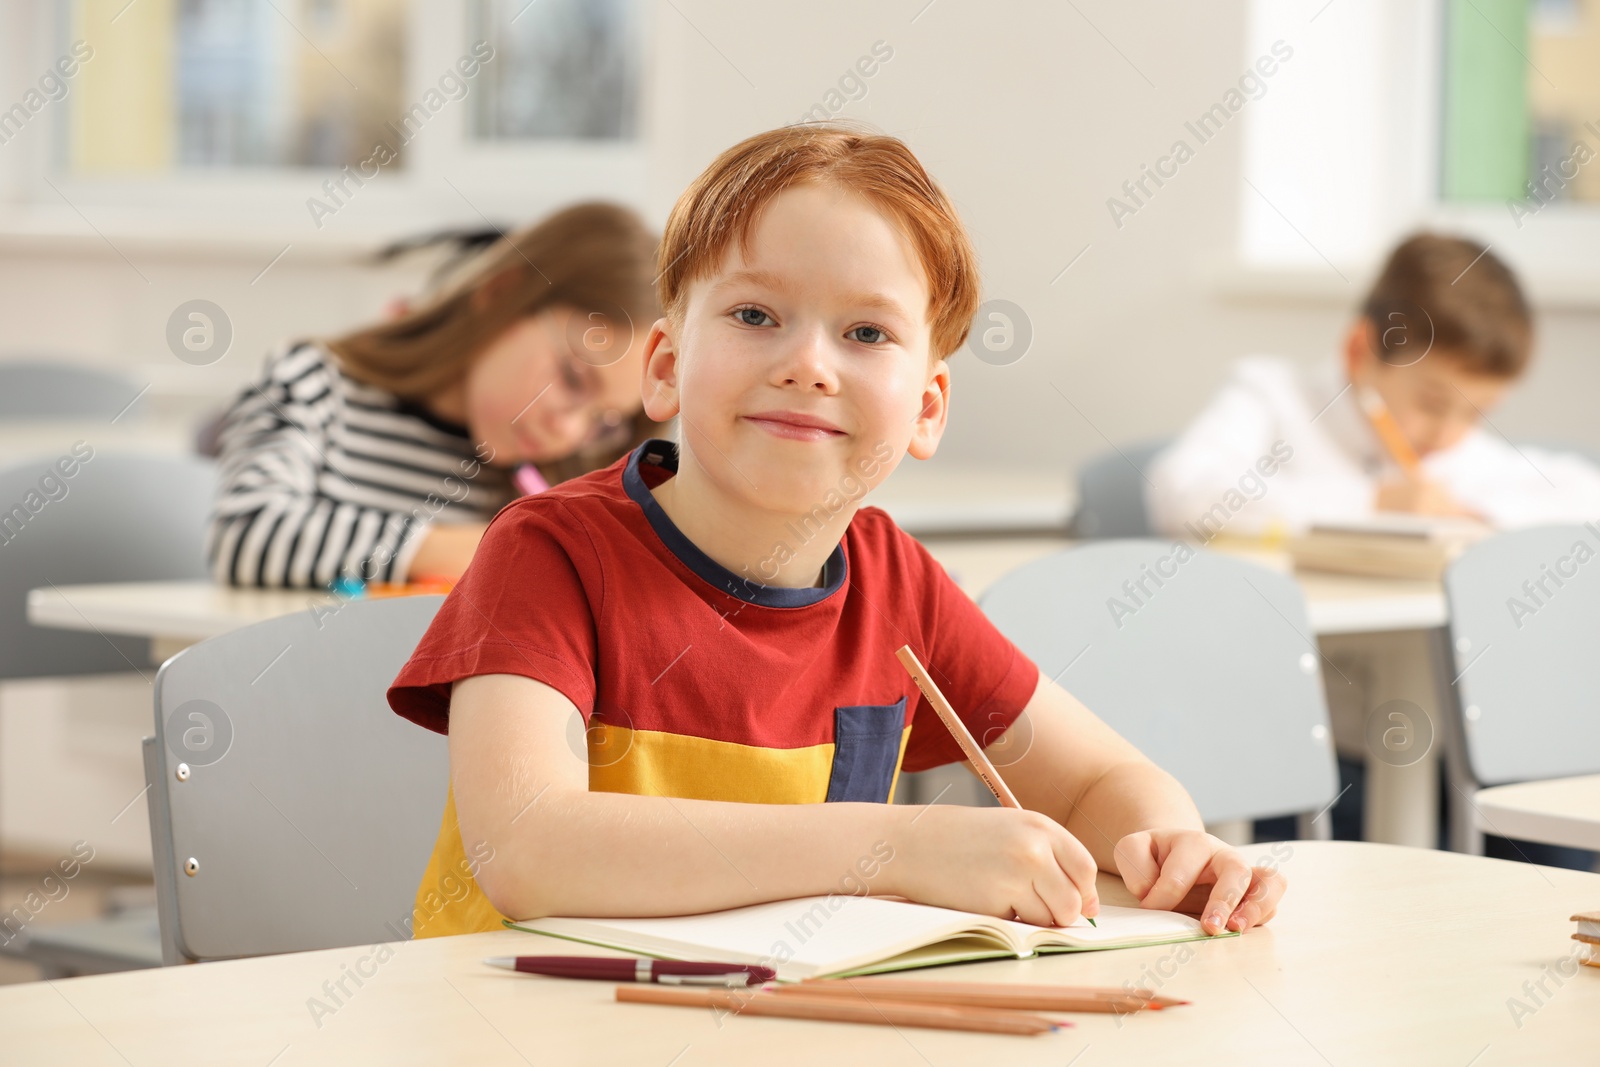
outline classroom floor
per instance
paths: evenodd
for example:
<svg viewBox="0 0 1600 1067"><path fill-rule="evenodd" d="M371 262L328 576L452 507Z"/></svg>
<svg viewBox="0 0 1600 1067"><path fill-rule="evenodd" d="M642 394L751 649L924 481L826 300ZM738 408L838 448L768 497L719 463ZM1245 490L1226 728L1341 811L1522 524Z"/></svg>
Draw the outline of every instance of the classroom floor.
<svg viewBox="0 0 1600 1067"><path fill-rule="evenodd" d="M99 865L86 865L69 884L69 892L57 900L48 901L28 923L30 928L95 919L115 909L155 903L154 887L148 874L119 870ZM0 854L0 920L9 915L32 893L41 893L42 880L56 862L55 858L22 854ZM39 969L32 964L0 952L0 985L36 981L41 977ZM0 927L0 941L4 940L7 930Z"/></svg>

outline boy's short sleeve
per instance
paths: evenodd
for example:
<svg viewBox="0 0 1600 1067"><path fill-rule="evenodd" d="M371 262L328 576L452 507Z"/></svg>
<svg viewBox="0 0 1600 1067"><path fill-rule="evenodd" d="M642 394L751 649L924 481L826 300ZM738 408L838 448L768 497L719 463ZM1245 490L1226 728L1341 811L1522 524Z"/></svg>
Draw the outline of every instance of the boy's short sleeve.
<svg viewBox="0 0 1600 1067"><path fill-rule="evenodd" d="M517 674L538 680L562 692L587 719L594 701L597 645L594 621L601 589L597 562L582 530L563 534L559 502L530 499L509 504L492 520L467 571L449 595L386 695L392 709L412 722L446 734L452 682L483 674Z"/></svg>
<svg viewBox="0 0 1600 1067"><path fill-rule="evenodd" d="M989 747L1018 719L1038 687L1039 668L1002 634L921 545L914 546L923 566L920 654L931 676L981 747ZM912 773L964 760L964 754L931 705L920 694L901 769Z"/></svg>

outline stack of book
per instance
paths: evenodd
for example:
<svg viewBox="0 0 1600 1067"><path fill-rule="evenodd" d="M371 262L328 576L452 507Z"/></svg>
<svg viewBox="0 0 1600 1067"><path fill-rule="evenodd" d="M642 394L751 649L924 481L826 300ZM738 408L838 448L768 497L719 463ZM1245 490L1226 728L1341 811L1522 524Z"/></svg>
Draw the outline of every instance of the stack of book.
<svg viewBox="0 0 1600 1067"><path fill-rule="evenodd" d="M1291 539L1288 548L1296 568L1383 577L1439 580L1450 563L1468 546L1492 532L1490 528L1475 521L1382 513L1367 520L1315 525L1304 535Z"/></svg>
<svg viewBox="0 0 1600 1067"><path fill-rule="evenodd" d="M1580 951L1579 962L1591 966L1600 967L1600 911L1576 914L1571 917L1577 924L1577 931L1571 936L1582 944Z"/></svg>

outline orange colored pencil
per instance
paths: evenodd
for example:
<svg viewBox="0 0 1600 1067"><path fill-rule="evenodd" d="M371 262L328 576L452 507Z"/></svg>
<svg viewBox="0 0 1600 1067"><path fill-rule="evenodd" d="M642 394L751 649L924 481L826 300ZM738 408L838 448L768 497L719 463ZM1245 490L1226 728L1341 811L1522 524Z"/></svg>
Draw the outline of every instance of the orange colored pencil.
<svg viewBox="0 0 1600 1067"><path fill-rule="evenodd" d="M795 990L817 995L926 1003L939 1003L1012 1010L1126 1012L1166 1007L1165 999L1139 995L1123 990L1036 985L1029 986L987 983L950 983L887 979L824 979L807 981L795 986L777 986L779 993Z"/></svg>
<svg viewBox="0 0 1600 1067"><path fill-rule="evenodd" d="M896 652L897 657L930 703L962 750L982 781L1004 807L1022 808L1016 798L1000 777L994 766L981 749L908 644Z"/></svg>
<svg viewBox="0 0 1600 1067"><path fill-rule="evenodd" d="M720 1009L733 1014L858 1023L873 1025L905 1026L990 1033L1034 1035L1071 1025L1024 1012L984 1008L858 999L853 1001L831 996L641 984L617 985L616 1001Z"/></svg>
<svg viewBox="0 0 1600 1067"><path fill-rule="evenodd" d="M1420 459L1379 394L1369 387L1358 387L1358 398L1360 405L1388 453L1409 479L1419 477L1421 463Z"/></svg>
<svg viewBox="0 0 1600 1067"><path fill-rule="evenodd" d="M1007 984L972 982L946 982L885 978L860 979L814 979L795 985L777 986L777 992L788 995L793 991L816 995L937 1004L950 1004L1010 1010L1122 1013L1144 1010L1159 1010L1188 1003L1174 998L1161 997L1146 989L1130 990L1109 988L1061 986L1046 984Z"/></svg>

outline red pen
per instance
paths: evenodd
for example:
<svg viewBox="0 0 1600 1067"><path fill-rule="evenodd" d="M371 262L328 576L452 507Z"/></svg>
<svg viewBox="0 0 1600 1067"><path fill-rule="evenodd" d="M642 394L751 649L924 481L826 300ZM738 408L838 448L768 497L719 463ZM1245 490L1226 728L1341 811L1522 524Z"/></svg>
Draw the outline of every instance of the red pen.
<svg viewBox="0 0 1600 1067"><path fill-rule="evenodd" d="M598 980L614 982L649 982L674 985L703 985L733 987L762 984L777 977L775 970L765 966L704 962L687 962L638 958L538 956L488 957L484 962L489 965L520 972L554 977Z"/></svg>

